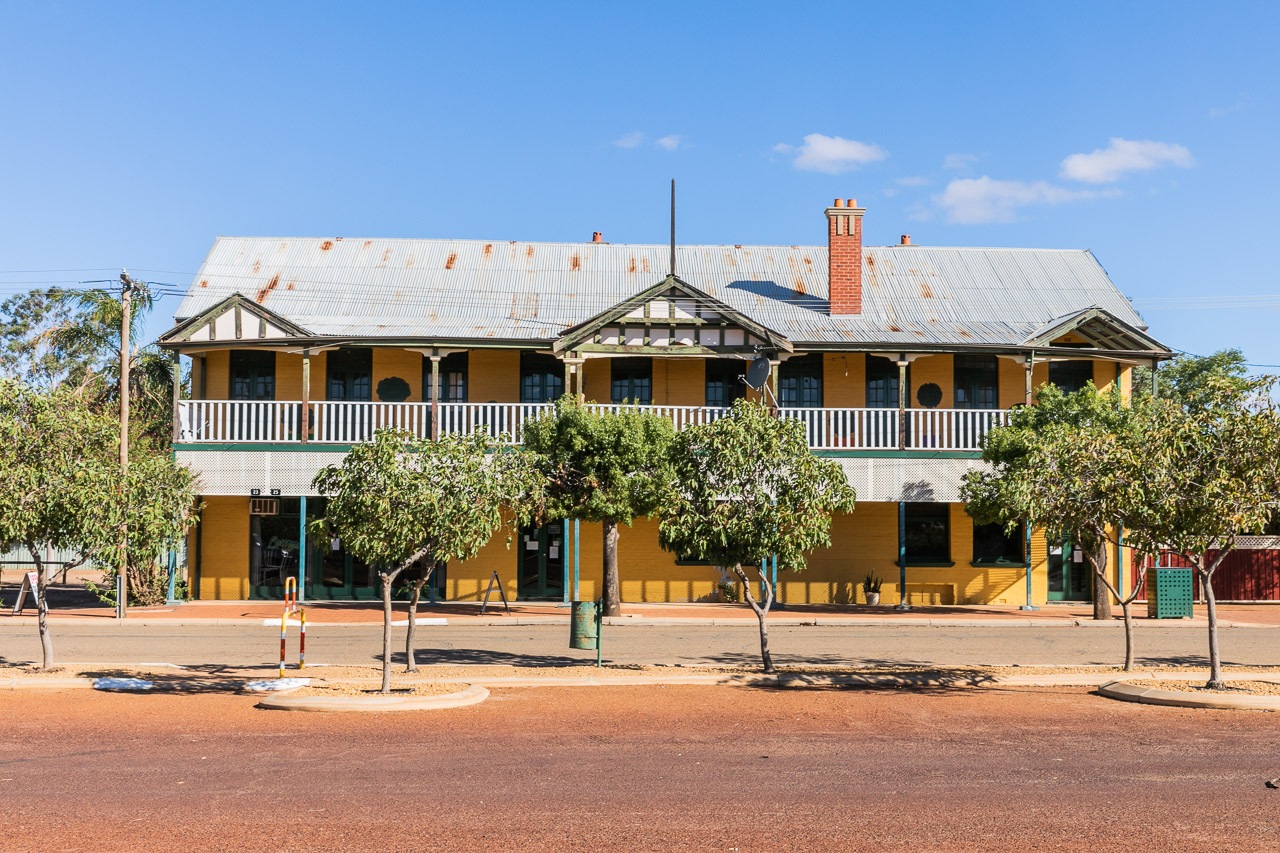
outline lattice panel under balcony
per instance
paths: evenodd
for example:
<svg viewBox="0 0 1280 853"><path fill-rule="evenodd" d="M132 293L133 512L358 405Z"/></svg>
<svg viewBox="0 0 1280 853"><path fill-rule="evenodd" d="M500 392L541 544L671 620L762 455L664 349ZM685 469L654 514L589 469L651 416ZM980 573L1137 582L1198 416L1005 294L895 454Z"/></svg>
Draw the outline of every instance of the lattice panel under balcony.
<svg viewBox="0 0 1280 853"><path fill-rule="evenodd" d="M331 451L237 451L214 450L210 451L178 450L176 456L178 463L190 465L200 478L200 495L250 495L251 489L261 489L263 494L269 494L271 489L279 489L282 496L319 495L310 485L321 467L340 463L346 453Z"/></svg>
<svg viewBox="0 0 1280 853"><path fill-rule="evenodd" d="M851 485L856 489L859 502L961 502L960 491L964 475L968 470L987 467L981 460L965 458L842 458L837 460L844 469Z"/></svg>

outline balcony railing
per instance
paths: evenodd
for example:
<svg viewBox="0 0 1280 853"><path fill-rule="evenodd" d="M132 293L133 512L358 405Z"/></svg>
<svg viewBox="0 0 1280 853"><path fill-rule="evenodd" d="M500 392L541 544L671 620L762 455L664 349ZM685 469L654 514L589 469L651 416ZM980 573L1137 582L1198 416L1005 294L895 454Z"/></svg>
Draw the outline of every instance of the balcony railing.
<svg viewBox="0 0 1280 853"><path fill-rule="evenodd" d="M976 451L989 430L1008 423L1008 410L908 409L905 425L900 423L898 409L870 408L780 408L780 416L801 421L812 450L931 450ZM279 401L179 401L179 441L195 443L302 443L302 402ZM311 414L307 442L347 444L371 440L378 428L400 428L419 438L431 437L431 403L337 402L309 402ZM514 444L523 442L523 424L550 408L550 404L497 403L441 403L438 408L441 434L468 433L484 428L494 435L506 435ZM686 406L588 405L589 409L605 411L644 410L670 418L678 430L715 421L729 412L726 408Z"/></svg>

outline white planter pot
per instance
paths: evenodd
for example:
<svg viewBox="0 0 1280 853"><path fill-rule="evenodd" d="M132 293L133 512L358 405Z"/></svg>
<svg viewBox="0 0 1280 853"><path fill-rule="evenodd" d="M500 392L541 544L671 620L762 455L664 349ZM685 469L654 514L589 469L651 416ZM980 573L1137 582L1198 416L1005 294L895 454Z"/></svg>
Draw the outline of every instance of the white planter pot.
<svg viewBox="0 0 1280 853"><path fill-rule="evenodd" d="M864 593L866 600L866 604L871 605L879 605L880 593Z"/></svg>

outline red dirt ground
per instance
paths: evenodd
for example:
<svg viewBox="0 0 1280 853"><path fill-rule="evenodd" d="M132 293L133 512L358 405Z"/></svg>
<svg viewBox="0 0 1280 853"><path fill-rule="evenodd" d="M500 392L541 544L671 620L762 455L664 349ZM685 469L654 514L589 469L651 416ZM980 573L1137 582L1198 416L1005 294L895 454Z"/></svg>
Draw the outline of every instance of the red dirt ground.
<svg viewBox="0 0 1280 853"><path fill-rule="evenodd" d="M503 689L473 708L372 716L300 714L254 710L252 697L231 695L110 695L82 692L0 694L0 714L8 735L0 749L0 804L5 850L272 850L710 849L729 850L984 849L1276 849L1280 844L1280 791L1264 787L1280 770L1276 717L1266 713L1197 711L1113 703L1082 690L786 691L693 687Z"/></svg>

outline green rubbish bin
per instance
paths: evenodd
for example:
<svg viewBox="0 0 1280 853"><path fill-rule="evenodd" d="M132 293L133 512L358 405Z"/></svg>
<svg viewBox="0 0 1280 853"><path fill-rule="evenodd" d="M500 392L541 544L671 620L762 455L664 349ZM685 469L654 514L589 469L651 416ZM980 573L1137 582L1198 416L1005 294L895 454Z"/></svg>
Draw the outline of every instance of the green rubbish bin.
<svg viewBox="0 0 1280 853"><path fill-rule="evenodd" d="M1193 614L1193 568L1182 568L1154 567L1146 571L1146 593L1148 605L1148 617L1158 619L1181 618L1191 618Z"/></svg>
<svg viewBox="0 0 1280 853"><path fill-rule="evenodd" d="M571 605L571 625L570 648L584 650L598 650L600 641L598 609L596 601L574 601Z"/></svg>

